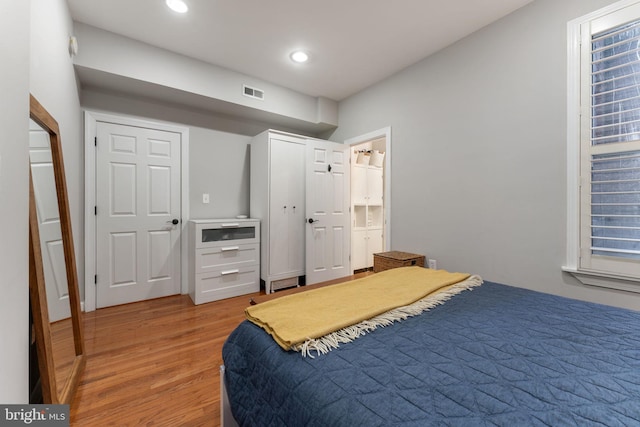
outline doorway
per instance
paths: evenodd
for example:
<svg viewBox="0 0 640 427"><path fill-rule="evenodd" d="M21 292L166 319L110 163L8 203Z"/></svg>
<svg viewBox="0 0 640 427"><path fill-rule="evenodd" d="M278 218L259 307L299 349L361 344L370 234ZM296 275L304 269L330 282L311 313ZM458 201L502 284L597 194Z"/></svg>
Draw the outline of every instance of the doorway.
<svg viewBox="0 0 640 427"><path fill-rule="evenodd" d="M85 311L92 311L96 308L180 293L186 293L186 224L188 204L187 160L188 152L188 129L175 125L127 117L85 112Z"/></svg>
<svg viewBox="0 0 640 427"><path fill-rule="evenodd" d="M391 245L390 226L390 177L391 131L389 127L345 141L350 146L351 170L351 267L354 272L359 272L369 270L373 267L373 254L390 250Z"/></svg>

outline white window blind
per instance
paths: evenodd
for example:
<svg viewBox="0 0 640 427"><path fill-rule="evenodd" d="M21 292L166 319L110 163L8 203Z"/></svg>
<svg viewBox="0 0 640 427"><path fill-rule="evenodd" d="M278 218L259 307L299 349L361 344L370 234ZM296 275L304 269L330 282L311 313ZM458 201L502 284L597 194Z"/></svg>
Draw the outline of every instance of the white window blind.
<svg viewBox="0 0 640 427"><path fill-rule="evenodd" d="M612 256L640 259L640 151L612 154L594 155L592 159L591 198L591 249L593 255Z"/></svg>
<svg viewBox="0 0 640 427"><path fill-rule="evenodd" d="M590 166L591 256L640 259L640 151L638 143L640 139L640 20L611 28L591 36L591 105Z"/></svg>
<svg viewBox="0 0 640 427"><path fill-rule="evenodd" d="M566 262L562 269L570 273L584 284L624 290L640 293L640 0L621 0L568 22L567 79L567 243Z"/></svg>

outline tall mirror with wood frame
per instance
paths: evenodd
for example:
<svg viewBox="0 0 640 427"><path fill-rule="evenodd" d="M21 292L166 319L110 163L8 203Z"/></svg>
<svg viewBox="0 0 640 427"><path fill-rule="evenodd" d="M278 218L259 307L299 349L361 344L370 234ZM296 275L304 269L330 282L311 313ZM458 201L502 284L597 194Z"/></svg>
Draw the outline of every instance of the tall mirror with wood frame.
<svg viewBox="0 0 640 427"><path fill-rule="evenodd" d="M30 202L29 217L30 231L29 236L30 258L30 293L34 332L37 351L43 402L55 404L70 402L77 388L86 361L82 336L80 303L75 256L61 143L58 124L41 104L31 95L30 100Z"/></svg>

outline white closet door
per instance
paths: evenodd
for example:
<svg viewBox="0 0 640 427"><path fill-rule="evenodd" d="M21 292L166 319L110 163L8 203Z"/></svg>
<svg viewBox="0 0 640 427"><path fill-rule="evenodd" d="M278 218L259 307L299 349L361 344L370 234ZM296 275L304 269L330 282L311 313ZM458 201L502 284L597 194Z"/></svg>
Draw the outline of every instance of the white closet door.
<svg viewBox="0 0 640 427"><path fill-rule="evenodd" d="M180 134L171 132L102 122L97 122L96 170L97 232L96 262L97 272L96 306L101 307L160 297L179 293L181 281L180 268L180 227L171 221L180 219L180 167Z"/></svg>

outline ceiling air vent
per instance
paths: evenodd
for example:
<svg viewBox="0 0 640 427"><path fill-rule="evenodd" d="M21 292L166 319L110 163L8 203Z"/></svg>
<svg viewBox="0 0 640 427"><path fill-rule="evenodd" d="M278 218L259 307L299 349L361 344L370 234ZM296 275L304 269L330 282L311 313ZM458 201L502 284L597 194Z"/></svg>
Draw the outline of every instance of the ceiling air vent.
<svg viewBox="0 0 640 427"><path fill-rule="evenodd" d="M245 85L243 85L243 95L256 99L263 100L264 98L264 92L263 90L252 87Z"/></svg>

